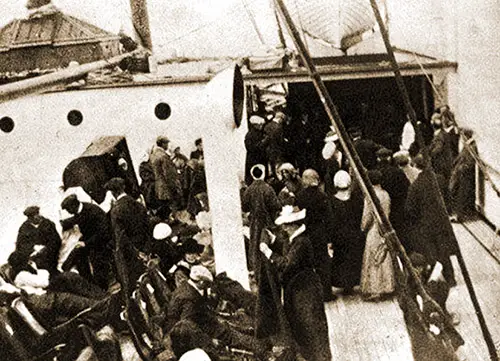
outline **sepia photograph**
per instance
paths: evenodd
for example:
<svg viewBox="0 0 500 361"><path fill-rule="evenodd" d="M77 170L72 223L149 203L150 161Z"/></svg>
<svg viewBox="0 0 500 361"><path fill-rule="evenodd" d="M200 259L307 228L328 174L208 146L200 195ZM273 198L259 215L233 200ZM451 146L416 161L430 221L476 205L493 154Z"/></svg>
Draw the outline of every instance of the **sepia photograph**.
<svg viewBox="0 0 500 361"><path fill-rule="evenodd" d="M0 160L5 169L0 174L0 361L500 361L500 95L500 8L498 0L0 0Z"/></svg>

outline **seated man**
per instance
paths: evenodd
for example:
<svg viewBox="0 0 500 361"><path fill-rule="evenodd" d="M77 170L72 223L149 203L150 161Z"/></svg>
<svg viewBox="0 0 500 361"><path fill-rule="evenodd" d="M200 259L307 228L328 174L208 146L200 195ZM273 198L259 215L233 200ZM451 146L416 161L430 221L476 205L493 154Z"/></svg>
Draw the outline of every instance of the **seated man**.
<svg viewBox="0 0 500 361"><path fill-rule="evenodd" d="M191 270L193 266L200 264L200 258L201 254L204 250L204 246L200 245L196 240L190 238L183 241L179 248L182 259L175 264L169 271L169 275L173 276L175 284L175 288L177 288L189 279L189 275Z"/></svg>
<svg viewBox="0 0 500 361"><path fill-rule="evenodd" d="M111 299L105 297L106 293L96 286L91 284L77 274L71 273L65 273L50 278L48 271L37 267L36 263L25 257L22 253L14 252L9 257L8 261L12 269L13 285L17 287L22 295L27 306L37 317L43 320L45 325L52 327L70 319L86 309L93 309L82 316L82 320L94 329L98 329L106 324L110 317Z"/></svg>
<svg viewBox="0 0 500 361"><path fill-rule="evenodd" d="M172 298L168 307L168 330L179 321L184 320L189 320L193 322L206 334L210 337L222 341L224 344L249 350L253 349L254 344L251 336L239 332L233 329L227 324L220 321L212 310L208 306L207 291L213 282L213 277L209 270L202 266L196 265L191 268L190 279L179 286L173 293Z"/></svg>

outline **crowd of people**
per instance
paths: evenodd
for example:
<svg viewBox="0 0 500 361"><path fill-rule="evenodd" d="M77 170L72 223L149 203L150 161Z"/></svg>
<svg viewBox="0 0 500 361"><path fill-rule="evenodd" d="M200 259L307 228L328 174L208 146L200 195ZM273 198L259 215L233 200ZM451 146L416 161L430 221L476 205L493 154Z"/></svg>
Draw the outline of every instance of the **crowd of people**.
<svg viewBox="0 0 500 361"><path fill-rule="evenodd" d="M250 118L250 129L245 140L247 151L247 186L243 193L242 203L244 211L249 212L249 268L254 272L257 283L266 282L267 267L274 267L285 291L284 306L294 337L310 360L327 360L329 356L312 354L310 350L326 348L323 306L312 304L314 299L324 302L334 301L342 294L348 297L359 292L366 301L374 302L392 297L396 290L396 262L371 206L364 198L359 182L353 177L353 171L334 131L325 134L321 158L302 169L294 159L286 159L286 153L279 151L287 141L283 134L284 112L278 111L272 119L255 115ZM458 248L451 222L464 220L473 214L475 165L470 149L475 150L473 134L470 129L460 129L463 137L461 142L452 112L445 105L434 113L430 122L434 132L432 140L421 149L415 139L415 130L409 121L404 127L399 151L395 152L365 137L359 129L349 129L350 138L368 175L382 209L390 221L405 250L427 271L420 274L429 294L438 300L450 325L459 323L458 315L447 311L445 305L448 292L456 283L451 257L457 254ZM292 233L286 231L291 227L286 224L280 225L286 207L295 226ZM464 342L455 332L454 347L459 348ZM300 333L307 329L315 335L314 341ZM272 265L261 268L267 258ZM304 275L313 270L314 279ZM307 286L297 280L299 273ZM439 287L426 287L435 284L439 279ZM430 166L426 166L426 154L429 158ZM325 342L321 348L315 342ZM271 241L282 237L282 242Z"/></svg>
<svg viewBox="0 0 500 361"><path fill-rule="evenodd" d="M288 115L279 110L266 118L254 115L249 118L250 127L245 140L247 152L245 180L241 190L242 210L248 233L246 240L248 267L254 285L252 293L226 276L215 274L202 140L195 141L196 150L187 157L165 136L160 136L144 161L139 166L141 196L137 200L127 193L124 178L112 178L104 186L112 206L97 204L81 191L67 195L60 204L62 238L54 222L40 215L40 207L30 206L24 212L27 219L20 227L15 249L2 271L2 286L9 281L17 294L22 294L32 310L56 323L62 315L71 317L88 308L87 323L96 329L112 319L120 298L109 297L118 280L122 299L129 300L150 256L158 257L161 272L166 275L172 291L163 328L172 338L172 347L179 359L211 359L218 359L209 338L217 339L225 344L253 351L260 357L284 340L309 361L326 361L331 359L324 303L359 292L366 301L374 302L392 297L396 289L395 262L369 202L365 200L335 131L324 134L322 153L310 165L285 157L283 123ZM475 146L472 131L463 130L468 147L459 150L458 134L449 109L444 106L433 115L431 123L435 131L432 141L426 147L433 167L427 167L421 149L416 148L413 127L404 125L400 151L396 153L364 137L359 129L350 130L351 140L368 174L380 204L406 250L425 272L421 272L423 284L438 280L443 287L433 294L445 310L447 290L456 284L450 256L457 253L457 245L449 219L463 220L473 211L474 161L467 149ZM218 319L210 299L210 289L214 289L236 308L241 308L255 321L252 331L238 329ZM455 316L445 311L451 322Z"/></svg>

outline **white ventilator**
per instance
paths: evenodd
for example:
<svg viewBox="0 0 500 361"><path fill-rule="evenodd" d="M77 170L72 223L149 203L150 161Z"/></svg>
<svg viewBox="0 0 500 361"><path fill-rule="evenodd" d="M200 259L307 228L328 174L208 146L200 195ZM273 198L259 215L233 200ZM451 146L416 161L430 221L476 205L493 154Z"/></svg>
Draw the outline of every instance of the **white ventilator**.
<svg viewBox="0 0 500 361"><path fill-rule="evenodd" d="M246 260L241 213L241 206L237 165L231 148L233 132L240 126L244 102L244 89L242 76L238 67L234 66L217 75L206 85L206 100L203 105L202 115L205 120L202 131L202 135L204 147L205 167L212 225L215 260L217 273L222 272L227 272L228 276L242 284L245 288L249 288L248 272L246 264Z"/></svg>

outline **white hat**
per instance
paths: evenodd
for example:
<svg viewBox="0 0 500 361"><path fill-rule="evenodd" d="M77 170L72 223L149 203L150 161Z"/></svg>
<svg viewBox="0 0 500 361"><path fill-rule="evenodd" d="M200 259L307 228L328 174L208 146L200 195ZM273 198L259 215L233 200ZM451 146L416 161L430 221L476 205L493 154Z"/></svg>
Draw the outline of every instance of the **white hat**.
<svg viewBox="0 0 500 361"><path fill-rule="evenodd" d="M340 170L335 174L334 179L334 185L335 187L340 189L344 189L348 188L351 184L351 178L349 174L344 170Z"/></svg>
<svg viewBox="0 0 500 361"><path fill-rule="evenodd" d="M265 123L265 119L257 115L252 115L249 120L250 123L253 124L263 124Z"/></svg>
<svg viewBox="0 0 500 361"><path fill-rule="evenodd" d="M292 172L296 170L294 166L290 163L282 163L278 168L278 172L287 171Z"/></svg>
<svg viewBox="0 0 500 361"><path fill-rule="evenodd" d="M278 225L293 223L300 220L304 219L306 215L306 209L299 210L297 207L294 207L290 205L287 205L283 207L279 217L275 220L275 224Z"/></svg>
<svg viewBox="0 0 500 361"><path fill-rule="evenodd" d="M196 265L191 268L190 274L190 278L194 281L199 281L203 280L213 282L213 276L207 268L203 266L199 265Z"/></svg>
<svg viewBox="0 0 500 361"><path fill-rule="evenodd" d="M192 350L191 350L183 354L179 360L180 361L210 361L210 357L208 355L204 350L197 348Z"/></svg>
<svg viewBox="0 0 500 361"><path fill-rule="evenodd" d="M153 238L157 240L162 240L167 238L172 234L172 230L170 226L168 224L161 222L163 223L159 223L154 227L153 234Z"/></svg>

